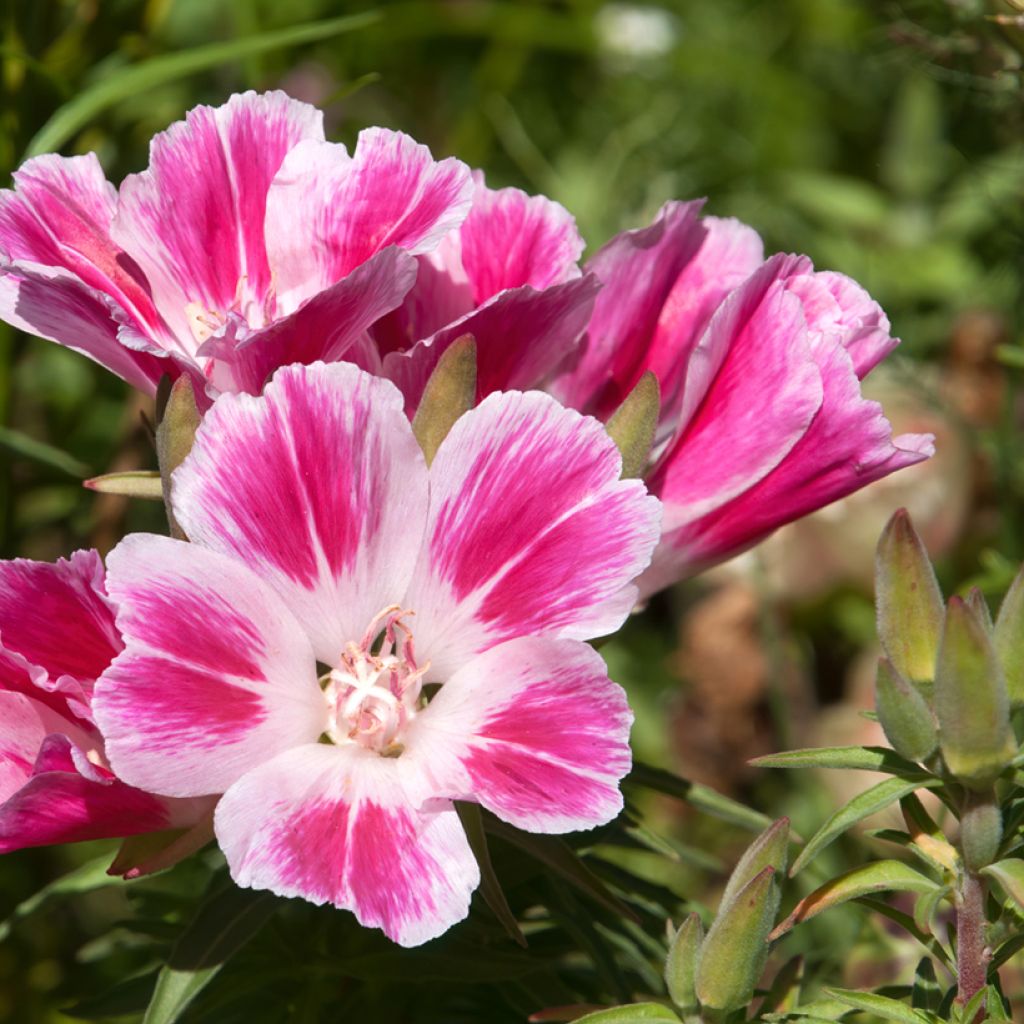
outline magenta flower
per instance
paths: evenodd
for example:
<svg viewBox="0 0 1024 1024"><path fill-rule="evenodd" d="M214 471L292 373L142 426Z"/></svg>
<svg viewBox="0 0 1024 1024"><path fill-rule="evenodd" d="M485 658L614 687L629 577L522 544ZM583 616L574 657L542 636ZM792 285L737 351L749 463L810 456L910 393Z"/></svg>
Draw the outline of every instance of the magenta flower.
<svg viewBox="0 0 1024 1024"><path fill-rule="evenodd" d="M0 316L15 326L82 352L150 394L161 375L187 373L208 384L209 391L259 390L271 372L285 363L341 358L373 322L398 305L416 279L415 255L428 252L466 217L474 188L467 167L452 159L437 162L408 136L378 128L362 132L354 153L324 141L321 112L279 93L236 95L220 108L199 107L152 141L149 170L127 178L118 192L107 182L94 154L67 159L53 154L28 161L15 175L16 191L0 191Z"/></svg>
<svg viewBox="0 0 1024 1024"><path fill-rule="evenodd" d="M0 562L0 769L0 853L33 846L127 835L193 825L206 808L201 802L169 800L127 786L112 774L91 711L93 684L122 648L103 584L103 568L95 551L80 551L54 564L20 560Z"/></svg>
<svg viewBox="0 0 1024 1024"><path fill-rule="evenodd" d="M610 820L622 806L618 783L629 768L629 707L598 656L583 640L617 629L636 600L632 581L647 563L658 536L658 507L640 482L619 480L621 459L599 424L538 393L492 395L457 422L428 469L393 385L346 364L280 370L261 397L227 395L215 402L173 484L174 513L193 543L146 535L129 536L109 556L108 582L126 647L97 684L96 708L116 771L134 784L182 798L221 793L214 829L237 884L343 907L404 945L421 944L465 916L479 873L451 800L474 800L518 827L547 833L589 828Z"/></svg>
<svg viewBox="0 0 1024 1024"><path fill-rule="evenodd" d="M700 203L667 203L650 228L620 234L598 252L588 266L602 281L582 358L552 386L555 394L568 404L604 419L617 407L647 369L656 373L663 398L655 454L646 479L664 506L663 538L640 588L647 594L751 546L776 528L932 454L931 435L894 436L880 406L861 397L860 380L896 346L884 313L856 283L840 274L815 271L806 257L778 255L765 262L758 234L738 221L699 217Z"/></svg>

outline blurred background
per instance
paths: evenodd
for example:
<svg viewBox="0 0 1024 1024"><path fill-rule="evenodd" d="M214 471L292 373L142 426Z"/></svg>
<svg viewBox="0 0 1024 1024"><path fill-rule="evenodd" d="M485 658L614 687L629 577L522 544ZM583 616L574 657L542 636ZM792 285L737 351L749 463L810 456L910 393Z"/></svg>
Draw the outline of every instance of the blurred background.
<svg viewBox="0 0 1024 1024"><path fill-rule="evenodd" d="M234 90L278 88L324 108L329 136L349 144L364 125L388 125L485 170L490 183L546 193L571 209L592 252L617 231L646 224L666 199L708 196L708 212L742 218L763 233L768 251L799 251L862 282L883 305L904 345L869 385L901 431L932 430L940 443L937 458L784 531L735 563L659 598L603 651L637 707L637 754L812 830L848 791L828 789L828 780L752 771L746 759L782 747L871 741L875 727L857 714L871 703L874 657L871 562L876 536L894 507L907 504L939 564L947 591L977 584L996 602L1024 556L1024 463L1021 457L1021 258L1024 247L1023 5L977 0L732 0L366 3L335 0L8 0L0 14L4 101L0 113L0 186L29 153L96 151L113 182L146 166L148 139L197 103L219 104ZM83 491L80 480L96 473L156 465L141 420L149 404L83 358L0 325L0 555L51 559L82 545L107 549L127 529L162 529L159 508ZM0 1022L69 1021L60 1011L145 962L145 938L112 928L130 909L121 891L101 890L20 922L0 941ZM711 904L743 837L668 801L646 807L654 826L677 840L673 857L632 854L631 865L683 899ZM897 970L885 936L865 935L865 915L853 909L797 934L818 959L842 963L847 985L868 984ZM40 886L98 851L85 849L22 852L0 859L0 921ZM822 859L832 871L865 855L840 843Z"/></svg>

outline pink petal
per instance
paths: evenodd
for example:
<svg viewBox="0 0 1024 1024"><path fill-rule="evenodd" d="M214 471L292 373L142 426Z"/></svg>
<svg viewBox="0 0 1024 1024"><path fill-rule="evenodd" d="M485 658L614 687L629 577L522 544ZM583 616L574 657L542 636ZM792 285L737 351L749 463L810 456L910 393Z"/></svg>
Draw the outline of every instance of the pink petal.
<svg viewBox="0 0 1024 1024"><path fill-rule="evenodd" d="M822 383L811 350L801 304L779 281L770 282L764 273L755 276L731 295L712 320L702 345L725 356L698 408L666 450L650 480L651 489L664 503L666 532L703 515L753 486L780 463L807 431L822 402Z"/></svg>
<svg viewBox="0 0 1024 1024"><path fill-rule="evenodd" d="M137 533L122 541L108 557L108 590L118 606L117 623L127 646L96 685L93 707L113 769L119 777L141 788L171 796L196 796L219 793L247 771L282 750L316 739L326 726L326 704L316 682L316 664L307 639L284 603L241 562L190 543Z"/></svg>
<svg viewBox="0 0 1024 1024"><path fill-rule="evenodd" d="M187 346L192 333L185 308L192 302L223 313L237 305L250 322L262 318L272 281L263 232L268 190L287 153L302 140L323 140L321 112L280 92L261 94L246 92L215 108L200 105L151 141L149 169L123 181L113 236L138 262L152 286L155 303L176 337Z"/></svg>
<svg viewBox="0 0 1024 1024"><path fill-rule="evenodd" d="M533 832L564 832L591 828L612 820L623 807L619 784L630 768L629 732L632 719L624 691L609 679L603 660L590 646L574 641L533 637L511 640L473 659L446 681L428 707L415 718L406 736L407 788L425 801L437 796L475 800L509 823Z"/></svg>
<svg viewBox="0 0 1024 1024"><path fill-rule="evenodd" d="M422 454L402 410L401 397L391 384L346 364L316 364L310 367L292 366L279 371L261 398L230 395L221 397L204 420L191 455L174 476L173 504L179 521L192 541L237 557L277 591L306 630L319 660L334 665L347 642L360 639L374 616L403 595L421 543L427 503L427 476Z"/></svg>
<svg viewBox="0 0 1024 1024"><path fill-rule="evenodd" d="M530 196L514 187L496 190L487 188L480 174L477 179L473 205L458 234L462 263L472 289L474 305L480 305L502 291L527 286L540 290L580 276L577 263L586 245L577 230L574 218L564 207L542 196Z"/></svg>
<svg viewBox="0 0 1024 1024"><path fill-rule="evenodd" d="M67 714L88 717L88 701L95 682L122 648L109 601L106 596L102 564L96 551L77 551L69 559L48 563L20 559L0 562L0 689L15 689L31 693L23 680L31 676L32 689L55 694L50 705Z"/></svg>
<svg viewBox="0 0 1024 1024"><path fill-rule="evenodd" d="M589 326L587 347L572 371L557 381L552 391L567 404L603 418L615 410L641 376L661 312L679 276L699 252L706 234L698 215L703 202L667 203L649 228L621 233L604 246L586 267L603 282Z"/></svg>
<svg viewBox="0 0 1024 1024"><path fill-rule="evenodd" d="M219 379L220 365L215 363L214 382L222 391L242 391L258 395L270 376L280 367L294 363L309 364L319 360L330 362L342 359L372 324L398 305L416 280L416 259L394 245L374 256L336 284L315 295L292 314L248 335L232 350L208 353L223 361L224 380Z"/></svg>
<svg viewBox="0 0 1024 1024"><path fill-rule="evenodd" d="M396 383L406 397L406 410L411 414L417 407L428 379L441 356L453 341L468 333L476 339L478 370L478 396L482 397L493 392L537 387L575 352L588 320L600 285L594 276L588 275L538 291L528 286L504 292L475 311L407 351L391 353L384 358L383 373Z"/></svg>
<svg viewBox="0 0 1024 1024"><path fill-rule="evenodd" d="M402 946L415 946L439 935L466 916L480 874L457 816L447 801L422 814L411 806L401 786L401 758L384 758L355 744L342 747L311 745L289 751L244 776L222 797L215 814L216 835L237 884L352 910L363 925L380 928Z"/></svg>
<svg viewBox="0 0 1024 1024"><path fill-rule="evenodd" d="M343 146L310 142L298 145L285 161L270 190L267 208L266 237L279 297L284 308L289 311L314 292L335 283L385 247L395 244L415 255L432 250L446 233L461 224L472 202L472 183L467 166L454 159L434 161L428 149L401 133L375 128L361 131L354 154L350 158Z"/></svg>
<svg viewBox="0 0 1024 1024"><path fill-rule="evenodd" d="M425 546L406 602L416 613L414 626L419 653L433 662L430 678L443 679L473 656L510 638L540 633L583 640L618 628L636 598L630 581L645 567L658 534L659 508L639 481L619 480L621 464L618 452L597 421L564 408L548 396L533 392L493 395L459 420L441 446L430 468L430 511Z"/></svg>

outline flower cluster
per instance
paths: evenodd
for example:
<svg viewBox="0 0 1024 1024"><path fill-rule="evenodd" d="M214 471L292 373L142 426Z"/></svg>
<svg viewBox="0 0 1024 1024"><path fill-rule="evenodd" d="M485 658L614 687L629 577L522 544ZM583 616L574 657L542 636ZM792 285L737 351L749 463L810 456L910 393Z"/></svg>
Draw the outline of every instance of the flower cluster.
<svg viewBox="0 0 1024 1024"><path fill-rule="evenodd" d="M113 189L93 155L30 160L0 196L0 316L18 327L80 351L151 395L165 376L191 388L204 415L189 455L164 481L177 537L129 535L102 564L90 551L54 566L17 561L0 567L0 699L9 709L0 738L0 848L169 829L204 839L210 822L237 883L346 908L404 945L427 941L464 916L480 875L453 803L472 800L518 828L550 832L592 828L620 811L619 783L630 767L628 703L587 640L616 631L640 598L751 545L780 525L931 454L930 437L895 437L879 406L861 397L860 380L896 346L883 311L852 281L793 256L765 258L757 233L740 223L701 216L700 203L668 203L649 227L617 236L580 267L584 244L568 211L546 198L488 186L481 175L388 129L364 130L353 152L325 140L319 112L280 93L247 93L216 109L200 107L153 141L149 168ZM475 391L435 449L424 450L414 430L454 343L473 338ZM652 387L659 393L633 481L603 423Z"/></svg>

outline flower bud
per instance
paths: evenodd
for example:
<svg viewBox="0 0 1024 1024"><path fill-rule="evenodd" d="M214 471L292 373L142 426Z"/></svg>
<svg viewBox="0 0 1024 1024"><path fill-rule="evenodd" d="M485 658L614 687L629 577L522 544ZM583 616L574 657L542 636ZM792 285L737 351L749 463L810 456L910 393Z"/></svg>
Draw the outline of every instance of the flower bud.
<svg viewBox="0 0 1024 1024"><path fill-rule="evenodd" d="M899 674L912 681L932 680L935 669L935 660L943 618L942 596L932 565L906 511L900 508L891 518L880 538L876 554L876 599L878 636L889 659Z"/></svg>
<svg viewBox="0 0 1024 1024"><path fill-rule="evenodd" d="M695 988L697 967L699 962L700 948L704 938L704 932L700 917L693 912L680 926L671 942L666 960L664 975L669 995L677 1007L684 1011L696 1010L698 1006Z"/></svg>
<svg viewBox="0 0 1024 1024"><path fill-rule="evenodd" d="M997 857L1003 834L1001 811L991 792L984 794L973 794L968 797L968 802L960 820L960 845L965 865L969 871L976 872L994 862Z"/></svg>
<svg viewBox="0 0 1024 1024"><path fill-rule="evenodd" d="M750 1003L769 951L768 939L778 908L780 898L773 867L765 868L741 889L729 904L721 910L702 944L696 979L696 993L701 1006L713 1009L728 1011L744 1008Z"/></svg>
<svg viewBox="0 0 1024 1024"><path fill-rule="evenodd" d="M1024 704L1024 567L1021 568L1001 604L994 627L994 644L1006 681L1009 699L1015 705Z"/></svg>
<svg viewBox="0 0 1024 1024"><path fill-rule="evenodd" d="M992 642L984 625L962 599L953 597L948 605L936 669L934 704L940 728L940 745L947 767L958 779L975 788L987 786L1007 765L1017 750L1010 724L1008 700L1005 681Z"/></svg>
<svg viewBox="0 0 1024 1024"><path fill-rule="evenodd" d="M922 694L901 676L887 659L883 658L879 660L876 678L876 709L880 723L889 741L896 752L913 761L921 761L934 752L938 743L938 734L932 713Z"/></svg>
<svg viewBox="0 0 1024 1024"><path fill-rule="evenodd" d="M776 821L766 829L750 844L733 871L723 892L719 905L719 915L723 912L727 906L746 885L766 867L772 867L778 875L784 875L787 866L790 823L789 818L785 817Z"/></svg>

